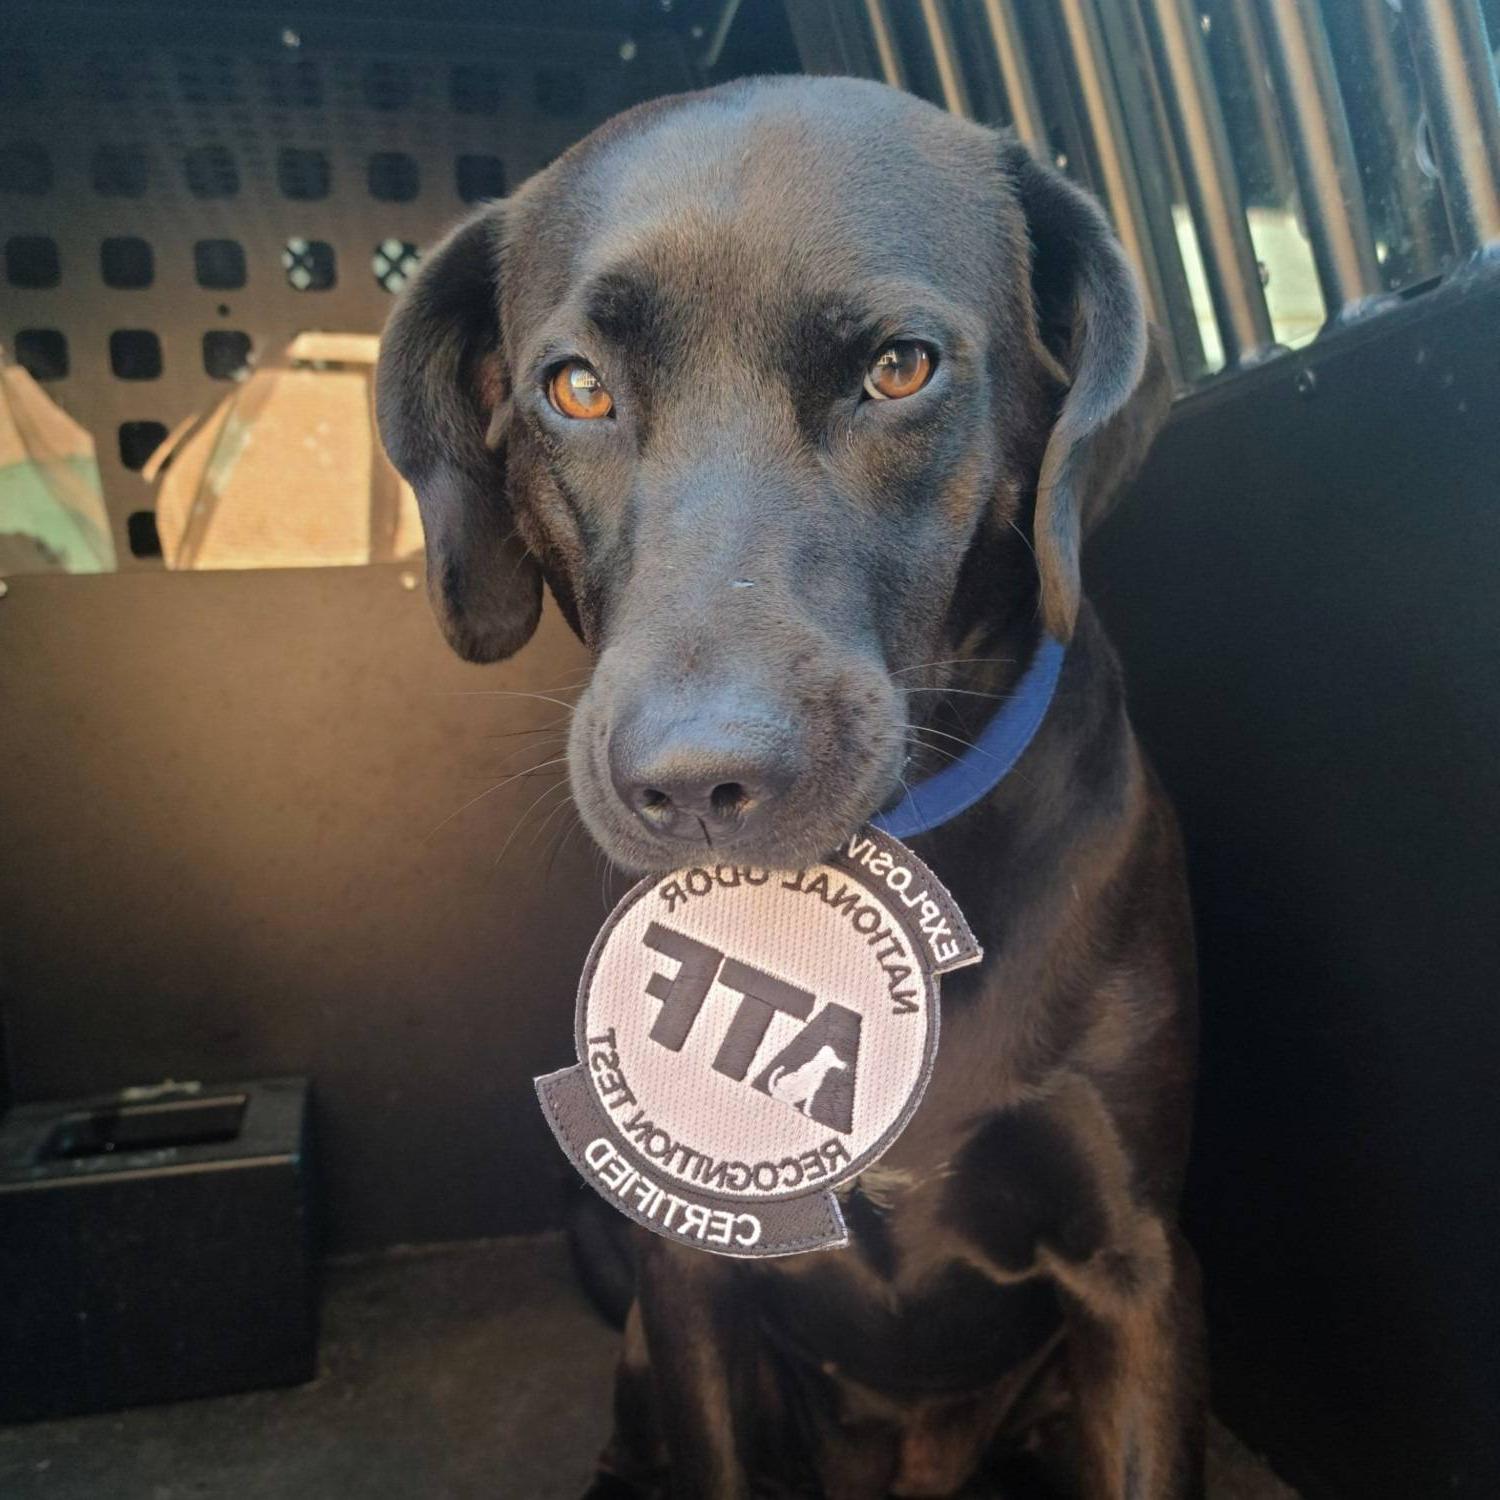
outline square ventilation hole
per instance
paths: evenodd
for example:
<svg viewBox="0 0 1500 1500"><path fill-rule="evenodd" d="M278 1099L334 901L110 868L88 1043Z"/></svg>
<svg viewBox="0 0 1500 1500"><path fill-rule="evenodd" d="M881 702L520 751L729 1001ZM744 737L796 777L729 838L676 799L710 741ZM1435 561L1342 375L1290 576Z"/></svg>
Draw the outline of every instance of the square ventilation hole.
<svg viewBox="0 0 1500 1500"><path fill-rule="evenodd" d="M154 265L152 248L148 242L136 237L111 237L101 243L101 274L106 285L115 289L139 289L149 287L154 280Z"/></svg>
<svg viewBox="0 0 1500 1500"><path fill-rule="evenodd" d="M420 261L419 249L412 243L392 238L383 241L376 247L372 259L372 269L377 283L388 292L394 294L402 290L416 270Z"/></svg>
<svg viewBox="0 0 1500 1500"><path fill-rule="evenodd" d="M111 197L138 198L144 196L147 190L149 169L147 153L139 147L100 146L94 153L91 166L91 175L94 191L102 196Z"/></svg>
<svg viewBox="0 0 1500 1500"><path fill-rule="evenodd" d="M246 332L235 330L215 330L204 333L202 343L203 364L206 374L212 379L227 380L237 378L249 368L252 345L251 338Z"/></svg>
<svg viewBox="0 0 1500 1500"><path fill-rule="evenodd" d="M61 278L60 261L56 242L48 236L24 235L13 237L6 242L5 249L6 278L12 286L28 289L46 289L58 286Z"/></svg>
<svg viewBox="0 0 1500 1500"><path fill-rule="evenodd" d="M327 156L321 150L284 148L277 155L277 178L280 191L286 198L297 201L311 201L325 199L330 195L331 171Z"/></svg>
<svg viewBox="0 0 1500 1500"><path fill-rule="evenodd" d="M158 336L150 330L118 330L110 333L109 342L111 368L117 378L135 381L156 379L161 375L163 366L161 345Z"/></svg>
<svg viewBox="0 0 1500 1500"><path fill-rule="evenodd" d="M450 76L450 105L455 112L465 114L493 114L499 110L503 96L502 78L498 69L488 66L461 64L454 67Z"/></svg>
<svg viewBox="0 0 1500 1500"><path fill-rule="evenodd" d="M0 192L37 196L46 195L53 186L53 169L50 156L43 146L33 141L15 141L0 147Z"/></svg>
<svg viewBox="0 0 1500 1500"><path fill-rule="evenodd" d="M188 151L184 158L184 172L188 187L193 196L202 199L214 199L232 197L238 193L240 185L239 171L234 157L226 148L219 146L205 146Z"/></svg>
<svg viewBox="0 0 1500 1500"><path fill-rule="evenodd" d="M127 518L127 538L131 556L144 559L162 557L162 548L154 512L144 510L130 513Z"/></svg>
<svg viewBox="0 0 1500 1500"><path fill-rule="evenodd" d="M379 111L400 111L410 103L414 91L411 70L403 64L385 59L371 60L365 71L363 85L365 101L370 108Z"/></svg>
<svg viewBox="0 0 1500 1500"><path fill-rule="evenodd" d="M17 332L14 342L15 360L37 381L52 381L68 376L70 366L67 339L61 331L53 329L22 329Z"/></svg>
<svg viewBox="0 0 1500 1500"><path fill-rule="evenodd" d="M455 163L455 177L457 192L462 201L471 204L504 196L506 191L506 176L502 159L491 155L459 155Z"/></svg>
<svg viewBox="0 0 1500 1500"><path fill-rule="evenodd" d="M241 103L232 57L222 54L204 56L182 55L176 59L178 93L185 103L200 105L219 105Z"/></svg>
<svg viewBox="0 0 1500 1500"><path fill-rule="evenodd" d="M585 79L580 73L566 69L542 69L536 74L534 82L534 96L536 107L543 113L554 117L567 118L575 116L581 112L587 103L588 87Z"/></svg>
<svg viewBox="0 0 1500 1500"><path fill-rule="evenodd" d="M326 242L297 237L288 240L283 249L281 258L287 281L295 290L307 292L326 290L334 286L336 279L336 263L334 248Z"/></svg>
<svg viewBox="0 0 1500 1500"><path fill-rule="evenodd" d="M367 178L369 194L377 200L388 202L408 202L416 198L420 190L420 176L418 164L414 158L402 152L381 152L371 155L368 161Z"/></svg>
<svg viewBox="0 0 1500 1500"><path fill-rule="evenodd" d="M44 95L42 70L34 57L8 46L0 52L0 104L9 105L32 104L40 102Z"/></svg>
<svg viewBox="0 0 1500 1500"><path fill-rule="evenodd" d="M137 420L121 423L117 432L119 457L123 466L133 472L139 472L154 452L167 437L168 429L163 423L150 420Z"/></svg>
<svg viewBox="0 0 1500 1500"><path fill-rule="evenodd" d="M323 86L318 64L312 59L300 57L257 58L262 91L265 102L277 108L321 108L323 101Z"/></svg>
<svg viewBox="0 0 1500 1500"><path fill-rule="evenodd" d="M132 100L133 86L139 75L119 53L95 52L86 60L85 69L84 97L91 103L126 103Z"/></svg>
<svg viewBox="0 0 1500 1500"><path fill-rule="evenodd" d="M226 239L198 240L194 247L194 259L195 275L198 285L206 289L229 290L242 288L247 282L246 257L242 246L238 241Z"/></svg>

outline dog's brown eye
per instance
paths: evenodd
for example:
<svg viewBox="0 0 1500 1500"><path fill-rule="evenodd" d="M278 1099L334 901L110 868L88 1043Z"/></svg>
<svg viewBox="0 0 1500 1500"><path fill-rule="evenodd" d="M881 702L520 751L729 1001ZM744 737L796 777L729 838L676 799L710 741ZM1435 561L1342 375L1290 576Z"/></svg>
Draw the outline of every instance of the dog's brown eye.
<svg viewBox="0 0 1500 1500"><path fill-rule="evenodd" d="M570 361L559 368L551 378L548 387L549 400L555 409L569 418L584 420L608 417L613 409L613 400L595 371L580 361Z"/></svg>
<svg viewBox="0 0 1500 1500"><path fill-rule="evenodd" d="M932 352L927 345L913 340L900 340L884 348L871 364L864 381L864 389L873 398L879 400L894 400L910 396L924 387L931 378L935 365Z"/></svg>

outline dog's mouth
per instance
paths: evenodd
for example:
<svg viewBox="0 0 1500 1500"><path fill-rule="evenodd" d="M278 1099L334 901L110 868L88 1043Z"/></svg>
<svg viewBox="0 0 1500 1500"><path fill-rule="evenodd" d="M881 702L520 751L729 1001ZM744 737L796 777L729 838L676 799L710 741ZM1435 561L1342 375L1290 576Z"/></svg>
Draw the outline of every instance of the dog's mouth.
<svg viewBox="0 0 1500 1500"><path fill-rule="evenodd" d="M885 806L900 790L906 748L901 696L883 670L841 668L820 684L800 684L774 699L739 686L709 685L703 692L652 697L620 691L598 674L575 706L568 745L568 769L575 801L587 829L612 863L636 873L658 873L695 865L741 865L792 871L819 862Z"/></svg>

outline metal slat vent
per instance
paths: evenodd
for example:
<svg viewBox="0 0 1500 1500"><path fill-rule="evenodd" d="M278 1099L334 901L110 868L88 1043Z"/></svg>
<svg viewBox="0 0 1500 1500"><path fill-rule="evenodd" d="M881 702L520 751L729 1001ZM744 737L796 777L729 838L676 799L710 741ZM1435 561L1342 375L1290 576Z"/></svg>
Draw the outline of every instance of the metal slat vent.
<svg viewBox="0 0 1500 1500"><path fill-rule="evenodd" d="M1003 125L1099 193L1140 271L1152 314L1168 331L1178 381L1189 386L1215 370L1248 365L1316 336L1323 327L1369 314L1459 265L1486 264L1500 239L1500 96L1487 0L1323 0L1049 0L1023 6L1007 0L850 0L841 33L844 61L960 113ZM864 32L864 53L849 40L856 27Z"/></svg>

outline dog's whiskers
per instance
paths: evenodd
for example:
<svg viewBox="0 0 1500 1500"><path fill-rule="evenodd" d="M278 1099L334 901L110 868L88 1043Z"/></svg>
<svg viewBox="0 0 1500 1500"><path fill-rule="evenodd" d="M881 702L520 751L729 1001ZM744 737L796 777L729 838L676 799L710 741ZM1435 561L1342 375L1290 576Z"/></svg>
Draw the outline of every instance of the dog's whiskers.
<svg viewBox="0 0 1500 1500"><path fill-rule="evenodd" d="M550 766L559 762L562 757L555 761L545 761L534 767L530 767L511 773L500 782L486 790L493 791L516 780L523 780L540 773ZM461 773L469 779L488 778L496 774L498 769ZM462 806L457 812L463 812Z"/></svg>
<svg viewBox="0 0 1500 1500"><path fill-rule="evenodd" d="M521 728L487 733L481 737L485 739L502 738L539 734L552 730L556 730L569 721L565 718L553 721L548 724L529 728Z"/></svg>
<svg viewBox="0 0 1500 1500"><path fill-rule="evenodd" d="M956 742L968 749L982 751L980 747L974 744L971 740L924 725L916 725L908 722L901 727L912 733L929 734Z"/></svg>
<svg viewBox="0 0 1500 1500"><path fill-rule="evenodd" d="M536 847L548 825L557 814L573 805L573 800L571 792L568 797L547 812L540 821L527 847L531 849Z"/></svg>
<svg viewBox="0 0 1500 1500"><path fill-rule="evenodd" d="M942 747L915 740L908 741L917 751L935 753L951 761L956 762L960 761L962 757Z"/></svg>
<svg viewBox="0 0 1500 1500"><path fill-rule="evenodd" d="M1031 555L1035 564L1036 556L1035 550L1030 540L1012 518L1007 518L1007 524L1022 541Z"/></svg>
<svg viewBox="0 0 1500 1500"><path fill-rule="evenodd" d="M912 795L912 791L910 785L902 774L898 773L897 778L903 790L904 797L910 799Z"/></svg>
<svg viewBox="0 0 1500 1500"><path fill-rule="evenodd" d="M989 693L976 690L939 686L930 687L905 687L901 690L906 693L931 693L947 695L968 696L998 700L1008 699L1012 694Z"/></svg>
<svg viewBox="0 0 1500 1500"><path fill-rule="evenodd" d="M569 841L575 833L584 827L575 805L571 822L566 825L561 836L553 845L544 874L544 884L550 880L553 865L566 849Z"/></svg>
<svg viewBox="0 0 1500 1500"><path fill-rule="evenodd" d="M545 693L516 690L486 689L488 690L454 690L444 696L481 697L502 697L527 699L548 702L566 710L568 715L572 715L576 708L575 704ZM564 687L561 691L571 690Z"/></svg>
<svg viewBox="0 0 1500 1500"><path fill-rule="evenodd" d="M565 774L551 786L543 791L525 810L514 826L493 863L493 868L498 868L518 834L525 825L528 818L545 799L568 785L568 778ZM567 800L571 801L571 792Z"/></svg>
<svg viewBox="0 0 1500 1500"><path fill-rule="evenodd" d="M998 664L1005 665L1016 665L1014 658L995 658L963 657L931 661L893 670L891 675L896 676L927 669L948 666Z"/></svg>
<svg viewBox="0 0 1500 1500"><path fill-rule="evenodd" d="M530 767L506 777L470 799L450 813L425 836L428 841L450 822L481 801L515 781L530 776L566 760L566 756L560 756L535 766Z"/></svg>
<svg viewBox="0 0 1500 1500"><path fill-rule="evenodd" d="M523 746L513 747L501 756L501 765L517 756L529 752L555 750L565 748L568 739L567 735L554 735L543 741L533 742Z"/></svg>

